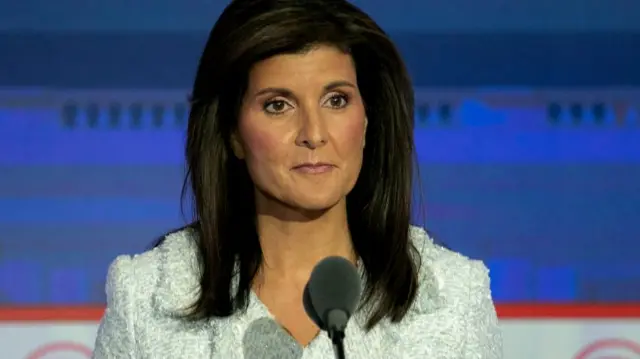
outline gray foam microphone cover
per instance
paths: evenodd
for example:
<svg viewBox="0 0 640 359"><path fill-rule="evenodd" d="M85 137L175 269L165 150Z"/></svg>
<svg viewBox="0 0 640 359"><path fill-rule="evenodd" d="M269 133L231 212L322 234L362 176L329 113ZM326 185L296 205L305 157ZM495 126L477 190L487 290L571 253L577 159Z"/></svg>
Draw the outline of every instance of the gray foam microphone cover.
<svg viewBox="0 0 640 359"><path fill-rule="evenodd" d="M332 256L322 260L314 267L308 284L309 296L312 304L318 316L324 320L329 311L335 309L340 309L346 311L349 316L353 314L359 304L362 286L360 274L354 265L345 258L336 256Z"/></svg>
<svg viewBox="0 0 640 359"><path fill-rule="evenodd" d="M244 359L301 359L303 355L302 347L288 334L282 326L273 319L268 317L262 317L250 323L244 334L242 340Z"/></svg>

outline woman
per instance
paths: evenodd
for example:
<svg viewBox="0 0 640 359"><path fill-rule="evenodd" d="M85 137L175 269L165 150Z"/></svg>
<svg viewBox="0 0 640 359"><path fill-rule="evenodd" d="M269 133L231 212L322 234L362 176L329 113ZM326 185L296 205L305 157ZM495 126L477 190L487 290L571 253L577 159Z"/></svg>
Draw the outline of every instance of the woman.
<svg viewBox="0 0 640 359"><path fill-rule="evenodd" d="M195 82L187 136L186 157L197 222L189 227L170 234L154 249L137 257L121 256L110 267L107 283L107 309L99 330L94 358L332 358L332 343L304 313L301 294L315 264L326 256L337 255L348 259L360 268L365 288L360 308L347 327L345 347L348 358L501 358L501 339L490 293L487 269L483 265L434 244L422 229L410 226L413 150L413 95L408 75L396 49L385 33L365 14L344 0L235 0L225 9L212 31L201 58Z"/></svg>

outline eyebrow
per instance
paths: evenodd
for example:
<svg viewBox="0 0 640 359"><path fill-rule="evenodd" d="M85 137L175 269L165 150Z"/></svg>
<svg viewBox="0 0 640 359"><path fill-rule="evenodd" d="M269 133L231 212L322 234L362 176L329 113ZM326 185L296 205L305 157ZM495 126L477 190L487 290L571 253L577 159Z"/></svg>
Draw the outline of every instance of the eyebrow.
<svg viewBox="0 0 640 359"><path fill-rule="evenodd" d="M291 97L293 93L290 89L284 88L272 87L268 87L260 90L256 92L254 96L259 96L264 94L271 93L277 94L284 97ZM356 85L348 81L342 80L338 81L334 81L324 86L324 91L330 91L340 87L350 87L355 89Z"/></svg>

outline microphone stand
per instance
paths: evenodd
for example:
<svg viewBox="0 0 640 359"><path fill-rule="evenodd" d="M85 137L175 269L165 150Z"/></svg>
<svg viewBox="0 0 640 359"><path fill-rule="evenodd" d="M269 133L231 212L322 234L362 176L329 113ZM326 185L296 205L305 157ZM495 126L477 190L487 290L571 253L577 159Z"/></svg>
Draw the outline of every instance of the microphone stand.
<svg viewBox="0 0 640 359"><path fill-rule="evenodd" d="M338 330L330 330L328 334L333 343L334 353L336 359L346 359L345 355L344 346L344 335L345 337L344 331Z"/></svg>
<svg viewBox="0 0 640 359"><path fill-rule="evenodd" d="M328 330L328 334L333 344L334 352L336 359L346 359L345 354L344 345L344 341L346 326L349 318L346 312L341 310L331 310L328 314L328 318L327 322L329 323Z"/></svg>

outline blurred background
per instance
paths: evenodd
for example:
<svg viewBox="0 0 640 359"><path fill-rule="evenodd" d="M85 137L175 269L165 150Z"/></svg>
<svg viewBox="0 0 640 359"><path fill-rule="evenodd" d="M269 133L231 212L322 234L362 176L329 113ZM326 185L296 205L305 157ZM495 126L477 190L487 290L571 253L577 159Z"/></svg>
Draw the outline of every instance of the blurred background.
<svg viewBox="0 0 640 359"><path fill-rule="evenodd" d="M640 2L629 0L486 0L412 1L354 0L393 37L408 66L416 89L416 137L427 227L437 239L465 255L482 260L491 268L493 294L498 306L516 303L539 304L597 304L602 315L614 303L640 304L640 19ZM144 252L158 236L189 221L180 210L180 189L184 173L183 148L188 93L207 33L228 1L217 0L91 1L0 0L0 308L6 321L15 321L17 307L102 307L106 269L117 254ZM640 325L636 322L624 337L640 338ZM632 316L640 317L639 310L628 309Z"/></svg>

